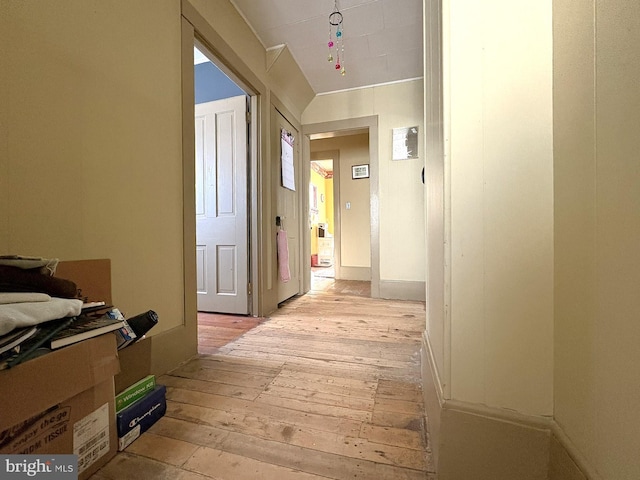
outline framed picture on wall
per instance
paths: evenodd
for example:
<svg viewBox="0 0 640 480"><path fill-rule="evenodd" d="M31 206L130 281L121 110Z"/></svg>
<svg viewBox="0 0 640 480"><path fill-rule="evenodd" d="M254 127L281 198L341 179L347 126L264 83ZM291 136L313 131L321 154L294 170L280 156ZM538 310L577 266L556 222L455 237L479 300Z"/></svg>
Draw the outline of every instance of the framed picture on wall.
<svg viewBox="0 0 640 480"><path fill-rule="evenodd" d="M356 165L352 166L352 179L358 179L369 178L369 164L363 164L361 165Z"/></svg>
<svg viewBox="0 0 640 480"><path fill-rule="evenodd" d="M392 160L402 160L418 158L418 126L413 127L399 128L393 128L393 138L392 142L393 146L392 156Z"/></svg>

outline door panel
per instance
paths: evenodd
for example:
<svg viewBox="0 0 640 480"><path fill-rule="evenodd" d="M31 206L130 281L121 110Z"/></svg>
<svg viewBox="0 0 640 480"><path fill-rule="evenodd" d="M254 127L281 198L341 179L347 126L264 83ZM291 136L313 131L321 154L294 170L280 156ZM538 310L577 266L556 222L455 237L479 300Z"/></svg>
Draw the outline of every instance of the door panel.
<svg viewBox="0 0 640 480"><path fill-rule="evenodd" d="M303 191L301 183L301 163L300 146L301 138L297 131L274 107L272 113L272 153L277 160L278 168L280 168L281 148L281 128L293 134L294 138L293 158L296 190L293 191L282 186L282 183L278 179L277 195L277 215L281 217L282 227L287 233L289 257L289 268L291 277L288 282L283 282L278 274L278 303L283 301L301 292L300 252L301 248L300 221L300 211L299 206L300 192ZM276 177L280 180L280 171Z"/></svg>
<svg viewBox="0 0 640 480"><path fill-rule="evenodd" d="M232 98L195 105L196 155L196 247L198 294L198 310L225 313L248 314L248 233L247 186L247 147L246 96Z"/></svg>

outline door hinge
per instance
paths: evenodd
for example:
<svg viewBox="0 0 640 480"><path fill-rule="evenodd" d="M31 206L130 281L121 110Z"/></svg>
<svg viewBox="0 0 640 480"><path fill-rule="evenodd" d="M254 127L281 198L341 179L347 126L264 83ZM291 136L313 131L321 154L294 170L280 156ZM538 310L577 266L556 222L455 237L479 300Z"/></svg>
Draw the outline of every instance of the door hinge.
<svg viewBox="0 0 640 480"><path fill-rule="evenodd" d="M253 283L249 282L247 287L248 295L252 295L252 284Z"/></svg>
<svg viewBox="0 0 640 480"><path fill-rule="evenodd" d="M247 124L250 124L251 122L251 112L246 112L246 120Z"/></svg>

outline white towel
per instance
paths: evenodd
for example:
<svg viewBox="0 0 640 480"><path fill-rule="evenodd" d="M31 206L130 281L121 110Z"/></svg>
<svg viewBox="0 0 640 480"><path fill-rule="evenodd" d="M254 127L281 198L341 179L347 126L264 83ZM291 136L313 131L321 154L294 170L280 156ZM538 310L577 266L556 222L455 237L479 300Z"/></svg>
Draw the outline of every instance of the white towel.
<svg viewBox="0 0 640 480"><path fill-rule="evenodd" d="M17 303L38 302L45 302L51 300L52 297L46 294L42 293L26 293L17 292L13 293L0 293L0 305L7 304Z"/></svg>
<svg viewBox="0 0 640 480"><path fill-rule="evenodd" d="M15 328L35 325L40 323L65 317L75 316L80 314L83 302L77 299L64 299L55 297L50 300L45 302L35 302L19 303L0 305L0 335L3 335L11 331Z"/></svg>
<svg viewBox="0 0 640 480"><path fill-rule="evenodd" d="M288 240L286 231L280 229L277 233L277 246L278 268L280 280L286 283L291 279L290 271L289 266L289 261Z"/></svg>

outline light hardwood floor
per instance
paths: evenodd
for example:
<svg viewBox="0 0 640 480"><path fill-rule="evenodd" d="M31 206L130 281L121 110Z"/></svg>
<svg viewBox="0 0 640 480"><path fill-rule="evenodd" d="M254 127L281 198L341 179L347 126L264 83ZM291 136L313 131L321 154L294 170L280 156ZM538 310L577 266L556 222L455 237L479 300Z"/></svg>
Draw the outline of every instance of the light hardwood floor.
<svg viewBox="0 0 640 480"><path fill-rule="evenodd" d="M91 480L163 479L170 480L256 480L331 479L350 480L433 479L429 451L427 447L420 381L420 340L425 320L424 303L381 300L315 290L307 295L288 301L274 314L226 345L213 347L212 354L198 356L157 381L167 386L168 412L161 420L95 475Z"/></svg>

